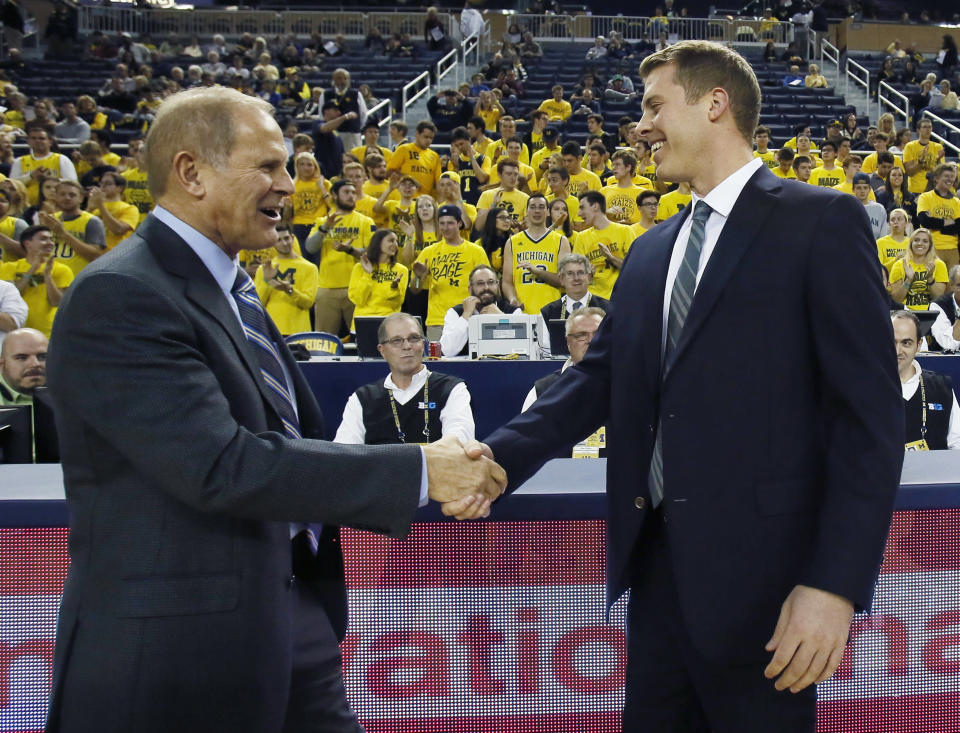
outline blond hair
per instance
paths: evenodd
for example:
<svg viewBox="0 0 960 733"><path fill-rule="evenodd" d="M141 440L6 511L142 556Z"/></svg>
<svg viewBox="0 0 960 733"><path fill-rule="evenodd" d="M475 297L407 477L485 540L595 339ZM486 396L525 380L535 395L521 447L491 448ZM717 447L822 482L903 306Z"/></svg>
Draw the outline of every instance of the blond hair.
<svg viewBox="0 0 960 733"><path fill-rule="evenodd" d="M318 178L320 173L320 167L312 152L304 151L296 154L294 157L294 180L303 180L299 178L299 169L297 164L301 160L307 159L314 167L315 176L312 180Z"/></svg>
<svg viewBox="0 0 960 733"><path fill-rule="evenodd" d="M225 167L232 152L238 131L237 118L240 111L245 109L258 112L272 119L273 109L269 103L259 98L245 95L234 89L218 87L192 89L176 93L165 99L159 108L146 138L146 168L150 193L155 200L165 194L174 159L179 152L186 152L220 170Z"/></svg>
<svg viewBox="0 0 960 733"><path fill-rule="evenodd" d="M684 90L687 104L693 104L715 88L724 88L730 100L730 108L737 128L743 139L752 146L755 130L758 125L761 106L761 92L755 73L746 60L738 53L720 44L708 41L690 40L676 43L645 58L639 68L639 76L644 79L655 69L668 65L674 65L674 79Z"/></svg>
<svg viewBox="0 0 960 733"><path fill-rule="evenodd" d="M932 232L928 229L921 227L914 230L909 239L908 245L904 254L904 259L908 258L914 263L926 265L928 269L933 268L937 260L936 251L934 246ZM924 234L928 237L929 247L924 260L918 260L913 257L912 245L915 239L920 234Z"/></svg>

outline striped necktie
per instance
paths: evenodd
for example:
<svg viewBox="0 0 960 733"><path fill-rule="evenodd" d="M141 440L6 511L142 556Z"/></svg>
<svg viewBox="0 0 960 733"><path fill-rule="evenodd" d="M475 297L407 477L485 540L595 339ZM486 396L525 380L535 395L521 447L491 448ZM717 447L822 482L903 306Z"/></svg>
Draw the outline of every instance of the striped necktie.
<svg viewBox="0 0 960 733"><path fill-rule="evenodd" d="M701 199L696 205L692 217L692 224L685 252L675 279L671 296L668 314L666 340L662 364L667 366L680 338L684 324L690 309L697 285L697 274L705 238L705 225L712 211L709 205ZM662 502L663 494L662 421L659 421L648 481L652 503L655 508ZM662 367L661 374L665 371Z"/></svg>
<svg viewBox="0 0 960 733"><path fill-rule="evenodd" d="M274 407L281 418L285 434L290 438L301 438L300 425L282 367L278 348L271 335L267 323L267 317L252 280L244 270L239 269L231 292L238 308L245 335L256 356L262 377L269 389ZM311 550L316 553L322 525L311 525L291 522L292 537L304 531Z"/></svg>

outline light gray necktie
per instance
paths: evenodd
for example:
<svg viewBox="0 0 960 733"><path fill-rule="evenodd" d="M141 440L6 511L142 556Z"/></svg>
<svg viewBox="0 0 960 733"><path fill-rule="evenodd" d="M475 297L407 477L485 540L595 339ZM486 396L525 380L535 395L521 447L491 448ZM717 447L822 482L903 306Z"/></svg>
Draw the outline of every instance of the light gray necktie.
<svg viewBox="0 0 960 733"><path fill-rule="evenodd" d="M712 211L709 205L701 199L696 205L692 217L692 224L685 252L673 286L667 320L667 330L664 354L661 363L661 378L680 337L695 293L700 260L705 238L705 225ZM652 504L655 508L660 504L663 498L662 420L657 425L657 432L648 481Z"/></svg>

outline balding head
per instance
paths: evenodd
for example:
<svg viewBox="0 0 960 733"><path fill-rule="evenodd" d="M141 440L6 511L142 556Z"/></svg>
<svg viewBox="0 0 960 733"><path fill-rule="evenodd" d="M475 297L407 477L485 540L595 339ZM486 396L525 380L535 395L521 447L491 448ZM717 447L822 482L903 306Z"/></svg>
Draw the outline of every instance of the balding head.
<svg viewBox="0 0 960 733"><path fill-rule="evenodd" d="M217 168L224 168L233 149L237 131L237 121L243 113L273 117L273 108L267 101L226 88L198 88L174 94L162 103L147 136L146 166L151 194L157 200L166 193L175 159L178 153L185 151Z"/></svg>
<svg viewBox="0 0 960 733"><path fill-rule="evenodd" d="M21 328L8 333L0 349L0 374L6 384L21 394L31 394L38 388L46 385L46 363L48 340L44 334L34 328Z"/></svg>

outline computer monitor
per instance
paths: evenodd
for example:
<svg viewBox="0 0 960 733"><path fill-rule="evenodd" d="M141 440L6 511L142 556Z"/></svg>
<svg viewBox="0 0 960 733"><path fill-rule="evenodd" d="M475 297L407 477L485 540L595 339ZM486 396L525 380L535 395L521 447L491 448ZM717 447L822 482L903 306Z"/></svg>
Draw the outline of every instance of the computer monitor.
<svg viewBox="0 0 960 733"><path fill-rule="evenodd" d="M355 317L354 320L356 339L357 355L362 359L378 359L382 358L378 350L378 330L385 317L366 316L368 317Z"/></svg>
<svg viewBox="0 0 960 733"><path fill-rule="evenodd" d="M0 407L0 463L33 463L33 437L31 407L26 405Z"/></svg>
<svg viewBox="0 0 960 733"><path fill-rule="evenodd" d="M60 463L60 456L58 435L54 417L53 403L47 387L35 389L33 394L34 408L33 424L35 448L36 448L35 459L36 463Z"/></svg>
<svg viewBox="0 0 960 733"><path fill-rule="evenodd" d="M914 315L916 315L920 324L920 332L921 338L927 337L930 333L931 329L939 314L937 311L913 311Z"/></svg>
<svg viewBox="0 0 960 733"><path fill-rule="evenodd" d="M569 355L566 338L566 319L551 319L547 321L547 327L550 341L551 355L565 357Z"/></svg>

